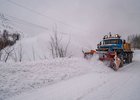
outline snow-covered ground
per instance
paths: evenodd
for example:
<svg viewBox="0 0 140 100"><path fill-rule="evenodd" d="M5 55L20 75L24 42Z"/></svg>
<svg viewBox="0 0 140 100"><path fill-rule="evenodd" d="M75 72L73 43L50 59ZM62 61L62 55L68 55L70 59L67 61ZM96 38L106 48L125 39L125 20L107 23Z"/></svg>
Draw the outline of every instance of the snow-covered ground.
<svg viewBox="0 0 140 100"><path fill-rule="evenodd" d="M8 99L9 100L115 100L139 100L140 98L139 94L140 92L140 80L139 76L140 74L140 68L139 66L140 62L139 57L140 59L140 51L136 50L134 56L134 60L132 64L126 65L122 68L115 72L111 69L105 66L102 62L98 61L96 56L92 59L91 60L87 60L80 58L67 58L51 60L47 60L27 63L7 64L0 63L0 100L4 100Z"/></svg>
<svg viewBox="0 0 140 100"><path fill-rule="evenodd" d="M54 59L46 60L37 62L23 63L12 64L10 63L8 64L0 63L0 99L4 99L5 98L10 97L16 94L19 94L24 91L49 85L57 82L63 80L67 79L71 77L77 76L83 74L91 72L91 70L96 70L94 71L100 72L104 71L106 72L110 70L101 70L101 68L97 70L96 67L99 65L103 65L102 62L97 61L97 58L92 59L96 61L91 63L90 62L84 59L80 58L72 58Z"/></svg>

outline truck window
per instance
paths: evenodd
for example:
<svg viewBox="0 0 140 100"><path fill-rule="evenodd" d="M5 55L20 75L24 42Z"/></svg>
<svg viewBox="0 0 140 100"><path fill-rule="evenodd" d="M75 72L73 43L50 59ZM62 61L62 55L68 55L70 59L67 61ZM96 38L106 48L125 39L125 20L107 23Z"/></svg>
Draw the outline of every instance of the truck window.
<svg viewBox="0 0 140 100"><path fill-rule="evenodd" d="M104 40L104 44L122 44L122 40L120 39L111 39L107 40Z"/></svg>

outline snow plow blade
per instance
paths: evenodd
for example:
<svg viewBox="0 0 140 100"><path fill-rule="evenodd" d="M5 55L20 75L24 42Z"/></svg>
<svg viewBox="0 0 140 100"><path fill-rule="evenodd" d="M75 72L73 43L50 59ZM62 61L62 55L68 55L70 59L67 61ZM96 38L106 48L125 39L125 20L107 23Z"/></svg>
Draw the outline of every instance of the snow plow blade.
<svg viewBox="0 0 140 100"><path fill-rule="evenodd" d="M91 59L93 55L97 53L96 50L91 50L88 52L84 52L82 49L83 55L84 53L84 58L87 59Z"/></svg>
<svg viewBox="0 0 140 100"><path fill-rule="evenodd" d="M100 55L99 56L99 60L103 62L109 67L116 71L121 67L121 62L122 62L124 61L120 61L122 60L118 57L116 52L110 52L106 51L108 52L102 51L97 52L96 50L89 50L91 51L87 52L82 51L84 55L85 60L86 59L90 59L96 54Z"/></svg>
<svg viewBox="0 0 140 100"><path fill-rule="evenodd" d="M108 66L115 70L116 72L118 70L121 65L121 59L118 57L116 52L100 52L98 53L99 55L99 60L100 60L104 62L108 62L106 63L107 65Z"/></svg>

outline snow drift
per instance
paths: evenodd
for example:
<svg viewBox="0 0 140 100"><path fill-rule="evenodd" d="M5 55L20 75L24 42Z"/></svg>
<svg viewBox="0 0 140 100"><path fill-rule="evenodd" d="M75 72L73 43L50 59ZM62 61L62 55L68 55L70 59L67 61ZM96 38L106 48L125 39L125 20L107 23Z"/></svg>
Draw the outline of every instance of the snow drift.
<svg viewBox="0 0 140 100"><path fill-rule="evenodd" d="M12 96L16 94L19 94L24 91L28 91L31 89L42 87L55 83L61 80L69 79L69 78L83 74L92 72L99 73L105 72L105 73L110 71L111 69L106 68L108 67L104 67L104 65L102 62L98 61L96 57L90 61L84 60L86 59L76 58L70 58L56 59L40 61L36 62L24 63L19 63L13 64L9 63L9 64L0 63L0 99L3 99ZM107 70L104 70L105 69Z"/></svg>

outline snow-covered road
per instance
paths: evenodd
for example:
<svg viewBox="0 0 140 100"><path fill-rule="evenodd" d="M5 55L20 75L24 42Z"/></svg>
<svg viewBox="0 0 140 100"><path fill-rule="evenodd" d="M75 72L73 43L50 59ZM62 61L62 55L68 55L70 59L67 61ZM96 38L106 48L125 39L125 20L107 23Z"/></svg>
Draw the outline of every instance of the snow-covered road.
<svg viewBox="0 0 140 100"><path fill-rule="evenodd" d="M140 56L138 55L139 54L135 55L133 63L126 65L122 68L117 71L117 72L112 71L104 72L100 71L94 72L96 71L79 76L66 80L64 80L55 84L49 86L44 88L33 90L35 91L31 91L23 93L21 95L10 98L10 100L140 100L140 77L139 79L140 73L140 59L139 61Z"/></svg>

